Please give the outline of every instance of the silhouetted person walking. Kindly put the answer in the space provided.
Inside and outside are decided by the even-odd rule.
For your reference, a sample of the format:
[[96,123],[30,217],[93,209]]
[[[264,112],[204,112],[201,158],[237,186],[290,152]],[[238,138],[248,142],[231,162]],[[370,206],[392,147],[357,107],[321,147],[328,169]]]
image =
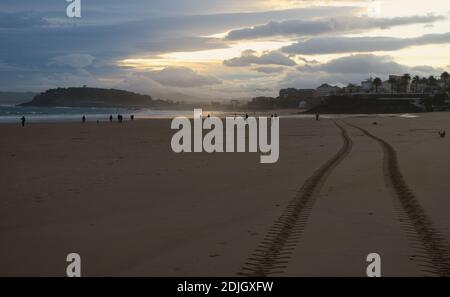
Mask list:
[[113,117],[114,116],[110,115],[109,120],[111,122],[113,122]]
[[324,103],[323,100],[318,107],[317,106],[315,117],[316,117],[316,121],[319,121],[320,119],[320,115],[322,107]]
[[121,123],[123,122],[123,116],[119,114],[118,117],[118,122]]
[[22,127],[24,127],[25,126],[26,118],[23,116],[22,115],[21,122]]
[[85,123],[86,121],[86,117],[84,115],[82,118],[82,122]]
[[131,121],[134,121],[134,115],[131,115],[130,118]]

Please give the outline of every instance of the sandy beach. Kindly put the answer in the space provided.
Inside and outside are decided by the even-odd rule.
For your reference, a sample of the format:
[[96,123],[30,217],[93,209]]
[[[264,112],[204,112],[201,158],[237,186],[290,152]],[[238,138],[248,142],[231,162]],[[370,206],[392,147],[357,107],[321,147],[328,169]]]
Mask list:
[[74,252],[81,255],[83,276],[227,276],[250,275],[297,276],[366,276],[366,257],[370,252],[381,255],[383,276],[426,276],[449,275],[450,205],[450,138],[439,138],[438,129],[450,130],[449,113],[431,113],[412,118],[392,117],[352,117],[340,119],[281,118],[280,123],[280,158],[276,164],[260,164],[258,153],[201,153],[175,154],[169,145],[173,134],[169,120],[143,120],[123,123],[74,123],[30,124],[24,128],[14,124],[0,124],[0,276],[66,276],[67,254]]

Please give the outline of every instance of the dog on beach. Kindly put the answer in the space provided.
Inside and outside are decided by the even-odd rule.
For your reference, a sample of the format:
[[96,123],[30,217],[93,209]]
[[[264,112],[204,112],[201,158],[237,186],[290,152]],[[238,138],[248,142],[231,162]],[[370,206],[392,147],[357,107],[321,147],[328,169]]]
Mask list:
[[441,130],[438,132],[440,137],[443,138],[445,138],[446,134],[446,131],[445,130]]

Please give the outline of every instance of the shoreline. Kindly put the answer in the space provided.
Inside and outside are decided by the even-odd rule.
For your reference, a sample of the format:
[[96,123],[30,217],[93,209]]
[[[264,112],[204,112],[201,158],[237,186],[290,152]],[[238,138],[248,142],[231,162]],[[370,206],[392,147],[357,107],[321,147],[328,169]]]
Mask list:
[[[315,118],[315,114],[303,112],[299,112],[296,110],[282,110],[260,111],[243,111],[239,112],[219,111],[213,111],[203,110],[204,115],[208,114],[221,118],[237,116],[243,116],[247,113],[250,117],[269,117],[276,114],[281,118],[291,118],[306,119]],[[347,114],[338,114],[328,113],[320,114],[320,118],[327,119],[350,118],[380,118],[389,117],[412,118],[422,117],[427,114],[439,114],[448,112],[431,112],[427,113],[409,113],[361,114],[357,113]],[[144,115],[137,113],[123,113],[125,122],[131,121],[129,117],[133,114],[135,121],[149,120],[172,119],[176,117],[182,117],[193,118],[193,110],[180,110],[176,111],[163,111],[163,114]],[[68,123],[79,123],[84,114],[80,114],[75,115],[33,116],[25,115],[28,124],[51,123],[57,124]],[[87,119],[87,123],[105,123],[109,122],[109,114],[93,115],[86,114]],[[5,124],[18,124],[22,115],[18,116],[0,116],[0,125]],[[113,122],[117,122],[117,114],[113,114]]]

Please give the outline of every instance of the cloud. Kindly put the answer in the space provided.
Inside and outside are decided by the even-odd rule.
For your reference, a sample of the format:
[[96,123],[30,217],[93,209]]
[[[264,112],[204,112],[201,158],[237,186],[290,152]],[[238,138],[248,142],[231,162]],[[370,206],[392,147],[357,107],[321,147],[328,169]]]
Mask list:
[[252,69],[255,71],[260,72],[266,74],[274,74],[283,72],[286,68],[284,67],[266,67],[262,66],[264,67],[259,67]]
[[353,16],[336,18],[309,20],[298,20],[272,21],[266,24],[256,26],[249,28],[238,29],[230,31],[226,37],[229,40],[240,40],[264,38],[279,36],[309,36],[321,34],[359,32],[372,29],[386,29],[397,26],[416,24],[425,24],[434,22],[445,19],[443,16],[427,15],[425,16],[412,16],[406,17],[384,18],[357,17]]
[[75,68],[83,68],[88,66],[91,65],[95,58],[93,56],[86,54],[71,54],[67,55],[54,57],[50,59],[50,65],[69,66]]
[[309,64],[297,67],[296,71],[290,70],[279,80],[277,88],[284,88],[292,87],[301,88],[315,88],[323,83],[327,83],[335,85],[345,85],[351,83],[359,84],[363,80],[367,79],[369,76],[382,78],[383,80],[387,80],[389,75],[393,74],[400,75],[408,73],[413,76],[418,75],[422,77],[427,77],[431,75],[438,75],[444,71],[444,69],[427,66],[408,66],[395,62],[391,56],[380,56],[369,54],[359,54],[338,58],[322,64]]
[[[1,75],[0,88],[43,91],[49,86],[56,87],[61,83],[57,74],[69,78],[73,74],[75,86],[80,80],[74,70],[88,68],[93,77],[105,82],[110,82],[109,77],[126,77],[135,70],[117,66],[119,60],[145,58],[166,53],[228,48],[230,43],[222,38],[213,38],[212,35],[226,32],[235,28],[251,26],[264,23],[270,20],[281,20],[299,17],[305,19],[359,13],[361,8],[348,6],[344,7],[332,6],[279,9],[265,6],[267,0],[250,0],[245,2],[234,0],[194,0],[190,1],[168,0],[135,0],[131,1],[115,0],[97,0],[82,4],[82,18],[76,20],[67,18],[65,13],[67,5],[67,1],[45,0],[0,0],[0,56],[2,61],[1,72],[11,71],[6,75]],[[96,58],[90,66],[88,57],[65,57],[73,53],[88,55]],[[44,83],[39,87],[38,80],[42,77]],[[212,67],[205,71],[214,72],[216,68]],[[170,61],[167,65],[172,65],[174,61]],[[187,92],[193,88],[185,88]],[[51,79],[55,80],[52,85]]]
[[436,68],[429,66],[408,66],[395,62],[391,56],[381,56],[370,54],[359,54],[357,55],[352,55],[334,59],[325,63],[313,65],[306,65],[297,67],[297,70],[303,73],[316,73],[320,72],[330,74],[358,75],[369,76],[369,75],[376,76],[386,76],[392,74],[402,74],[407,73],[424,76],[435,75],[442,72],[443,68]]
[[167,67],[162,70],[156,71],[151,71],[145,75],[164,86],[168,86],[186,88],[200,87],[209,85],[220,84],[221,82],[220,80],[212,76],[208,75],[203,75],[199,74],[191,69],[186,67]]
[[450,43],[450,31],[449,33],[437,34],[429,34],[413,38],[378,37],[331,37],[315,38],[295,43],[295,44],[284,47],[281,50],[286,53],[293,54],[304,54],[308,55],[340,53],[357,52],[391,51],[398,50],[412,46],[435,44],[441,44]]
[[7,73],[7,72],[11,73],[13,71],[23,71],[27,69],[25,69],[14,66],[8,64],[3,62],[4,61],[0,60],[0,72],[4,72]]
[[[87,1],[86,10],[105,10],[122,13],[149,13],[163,15],[186,14],[216,14],[226,12],[253,11],[275,11],[281,7],[287,7],[282,4],[291,4],[297,0],[279,0],[275,1],[261,0],[246,0],[245,2],[241,0],[191,0],[187,1],[173,0],[134,0],[130,1],[118,0],[96,0],[94,1]],[[67,5],[66,1],[52,0],[23,0],[19,1],[15,0],[2,0],[0,3],[0,9],[5,11],[24,10],[64,10]],[[342,13],[348,12],[348,6],[341,10]],[[318,10],[317,6],[312,8]]]
[[230,67],[243,67],[250,66],[254,64],[261,65],[272,65],[293,66],[297,63],[291,59],[283,54],[277,51],[264,52],[261,56],[256,56],[255,51],[249,50],[245,50],[247,51],[242,52],[240,57],[238,57],[223,61],[223,64]]
[[35,14],[28,12],[13,12],[15,13],[0,12],[0,29],[6,29],[29,28],[48,25],[48,22],[43,18]]
[[319,62],[317,60],[313,59],[314,60],[309,60],[303,57],[297,56],[297,60],[298,59],[308,64],[318,64]]
[[166,52],[183,52],[203,50],[218,49],[228,48],[229,46],[222,39],[216,38],[207,37],[189,36],[180,36],[178,37],[171,37],[141,42],[137,43],[137,48],[147,51],[163,53]]
[[[235,69],[214,63],[186,61],[163,53],[209,50],[230,47],[242,48],[243,44],[219,37],[238,28],[256,28],[271,21],[279,25],[282,36],[308,36],[312,32],[322,32],[315,27],[321,24],[324,32],[336,37],[341,33],[366,31],[373,27],[381,28],[415,22],[431,24],[441,18],[432,16],[388,19],[382,19],[377,23],[371,18],[355,16],[365,12],[365,7],[356,1],[325,1],[327,6],[319,7],[317,2],[302,0],[226,0],[192,0],[188,1],[170,0],[103,0],[89,1],[82,6],[82,18],[76,21],[65,17],[66,1],[46,0],[1,0],[0,5],[0,89],[41,91],[51,87],[83,85],[126,88],[132,91],[137,90],[163,98],[168,94],[177,101],[183,94],[189,98],[245,98],[277,92],[279,85],[292,86],[325,81],[343,81],[364,78],[368,75],[362,63],[360,73],[344,73],[331,69],[331,65],[323,64],[294,55],[290,56],[280,51],[262,52],[264,48],[273,48],[269,43],[258,43],[258,52],[248,52],[242,56],[223,63],[232,66],[246,66]],[[157,71],[144,71],[128,67],[120,67],[118,62],[127,59],[147,59],[157,58],[162,65],[190,65],[194,63],[201,63],[201,73],[189,68],[171,67]],[[295,61],[303,60],[307,67],[297,71]],[[448,11],[440,5],[439,9],[431,8],[424,8],[439,14]],[[424,66],[415,70],[424,73],[434,71]],[[298,4],[303,8],[276,10],[281,7],[292,7]],[[273,37],[274,32],[267,32],[265,36]],[[445,27],[438,23],[435,29]],[[350,3],[356,6],[343,6]],[[286,20],[300,20],[291,22]]]
[[[357,7],[310,7],[294,9],[210,14],[205,13],[192,15],[182,9],[191,3],[191,0],[186,3],[172,0],[171,4],[164,1],[151,1],[137,0],[132,3],[114,0],[98,0],[83,7],[83,17],[78,20],[68,19],[65,15],[66,1],[56,3],[52,0],[32,1],[23,2],[12,0],[2,0],[0,4],[0,11],[10,11],[14,13],[27,14],[19,10],[32,10],[41,19],[50,20],[50,24],[43,26],[28,27],[18,30],[12,27],[11,22],[0,19],[0,23],[5,23],[8,28],[0,30],[0,57],[8,63],[32,67],[48,67],[47,63],[52,57],[65,55],[71,52],[88,53],[100,60],[116,61],[121,59],[165,52],[203,50],[229,47],[223,39],[205,37],[237,28],[266,22],[270,19],[279,20],[295,17],[308,18],[356,13]],[[208,1],[205,5],[212,6],[212,2]],[[220,5],[225,5],[222,0]]]
[[338,58],[322,64],[316,65],[311,65],[299,66],[297,69],[303,72],[316,72],[321,71],[329,73],[354,74],[363,74],[367,75],[371,74],[388,74],[405,73],[409,68],[396,62],[389,56],[379,56],[371,54],[362,54],[360,55],[354,55]]

